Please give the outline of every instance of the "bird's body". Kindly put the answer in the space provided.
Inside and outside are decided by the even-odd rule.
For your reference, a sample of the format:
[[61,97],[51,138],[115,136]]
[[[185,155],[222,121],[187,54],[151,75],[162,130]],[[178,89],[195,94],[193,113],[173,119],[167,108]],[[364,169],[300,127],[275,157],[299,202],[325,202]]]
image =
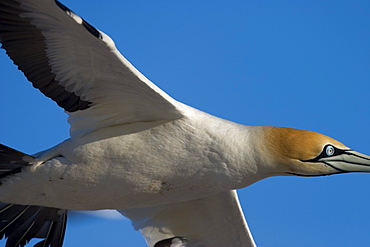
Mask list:
[[95,28],[58,1],[54,0],[0,0],[0,41],[10,57],[36,88],[63,108],[69,116],[70,138],[55,147],[31,156],[0,144],[0,236],[8,237],[7,246],[24,246],[31,238],[43,238],[42,242],[36,246],[62,247],[68,210],[116,209],[124,215],[131,219],[136,230],[140,230],[150,247],[201,246],[233,246],[244,247],[255,246],[242,212],[235,189],[240,189],[270,176],[319,176],[350,172],[370,172],[370,157],[354,151],[343,144],[327,136],[315,132],[286,128],[245,126],[215,117],[174,100],[135,69],[116,49],[113,41],[105,34]]
[[[217,118],[188,107],[189,117],[165,123],[141,123],[110,127],[90,133],[84,137],[77,140],[69,139],[56,146],[37,155],[34,166],[28,168],[27,172],[19,173],[2,180],[0,191],[3,201],[14,203],[29,204],[71,209],[90,210],[109,208],[116,209],[146,207],[191,200],[221,192],[244,187],[265,177],[258,169],[255,158],[252,154],[256,151],[254,147],[241,145],[237,142],[259,143],[254,137],[260,128],[240,125]],[[18,201],[21,197],[25,201]]]

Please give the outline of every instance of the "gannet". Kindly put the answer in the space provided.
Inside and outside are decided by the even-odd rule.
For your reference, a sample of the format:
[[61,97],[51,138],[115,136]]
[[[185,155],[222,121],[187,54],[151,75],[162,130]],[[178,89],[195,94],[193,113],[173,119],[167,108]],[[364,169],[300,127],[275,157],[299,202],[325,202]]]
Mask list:
[[[22,1],[21,5],[14,1],[6,1],[0,5],[1,18],[0,37],[4,47],[10,56],[35,86],[62,106],[70,114],[71,138],[56,147],[31,157],[6,147],[1,147],[2,173],[0,196],[2,203],[2,220],[5,233],[9,234],[9,245],[15,245],[35,236],[44,238],[55,246],[61,245],[65,225],[66,209],[94,209],[109,208],[118,209],[132,220],[135,228],[140,229],[150,246],[172,244],[192,246],[254,246],[253,242],[241,211],[234,189],[241,188],[269,176],[284,175],[316,176],[353,171],[368,171],[369,157],[359,154],[330,138],[311,132],[280,128],[243,126],[211,116],[175,101],[136,71],[115,49],[111,40],[58,2],[50,1]],[[28,213],[19,221],[24,228],[15,222],[5,220],[24,209]],[[17,24],[8,31],[5,21]],[[30,208],[23,206],[13,206],[8,203],[37,206]],[[39,41],[32,47],[30,39]],[[34,65],[28,58],[35,56]],[[32,221],[36,222],[31,228],[27,227]],[[44,78],[50,85],[42,85]],[[46,229],[51,229],[51,235],[47,235]],[[105,84],[99,88],[101,79]],[[41,227],[46,217],[45,228]],[[84,47],[76,47],[83,42]],[[71,51],[77,56],[69,56]],[[22,38],[28,46],[22,44]],[[13,5],[11,9],[5,6]],[[23,235],[29,229],[28,235]],[[351,167],[348,162],[354,163]]]

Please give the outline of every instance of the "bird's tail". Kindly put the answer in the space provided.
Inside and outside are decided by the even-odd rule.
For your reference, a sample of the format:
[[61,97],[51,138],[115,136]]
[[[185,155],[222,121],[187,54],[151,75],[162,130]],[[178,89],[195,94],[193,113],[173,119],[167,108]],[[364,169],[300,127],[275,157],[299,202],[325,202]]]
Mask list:
[[[47,207],[26,205],[9,204],[0,202],[0,239],[7,238],[6,247],[12,247],[25,246],[32,238],[39,238],[44,239],[40,242],[33,246],[35,247],[61,247],[63,243],[67,218],[67,210]],[[32,165],[32,161],[36,158],[0,144],[0,187],[1,185],[1,179],[21,171],[23,167]]]

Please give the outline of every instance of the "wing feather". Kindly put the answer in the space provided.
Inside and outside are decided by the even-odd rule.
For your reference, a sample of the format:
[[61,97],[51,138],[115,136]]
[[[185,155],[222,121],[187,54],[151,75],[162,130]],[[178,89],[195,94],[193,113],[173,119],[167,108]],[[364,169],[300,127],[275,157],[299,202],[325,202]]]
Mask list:
[[190,246],[194,247],[207,246],[219,247],[223,246],[236,247],[247,247],[256,246],[251,235],[240,206],[236,191],[228,191],[208,197],[196,200],[149,208],[123,210],[119,210],[123,215],[131,219],[135,229],[140,231],[150,247],[167,246]]
[[146,78],[138,71],[119,53],[110,37],[95,28],[58,1],[50,0],[0,0],[0,38],[2,46],[13,61],[22,70],[29,81],[44,94],[53,100],[70,114],[71,133],[72,137],[81,135],[97,129],[120,124],[176,119],[183,116],[178,108],[180,104],[161,90]]
[[53,247],[61,247],[63,243],[67,217],[67,211],[60,209],[36,206],[19,205],[0,203],[0,238],[7,238],[6,246],[24,246],[33,238],[41,238],[45,239],[34,246]]

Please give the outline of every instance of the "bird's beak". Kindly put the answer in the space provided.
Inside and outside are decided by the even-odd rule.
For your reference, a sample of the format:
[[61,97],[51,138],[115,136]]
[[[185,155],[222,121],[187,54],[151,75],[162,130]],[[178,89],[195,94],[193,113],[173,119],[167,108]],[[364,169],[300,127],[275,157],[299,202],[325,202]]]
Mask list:
[[358,152],[351,150],[347,150],[342,153],[342,154],[329,157],[323,158],[319,161],[321,161],[335,169],[341,172],[370,172],[370,156],[362,154]]

